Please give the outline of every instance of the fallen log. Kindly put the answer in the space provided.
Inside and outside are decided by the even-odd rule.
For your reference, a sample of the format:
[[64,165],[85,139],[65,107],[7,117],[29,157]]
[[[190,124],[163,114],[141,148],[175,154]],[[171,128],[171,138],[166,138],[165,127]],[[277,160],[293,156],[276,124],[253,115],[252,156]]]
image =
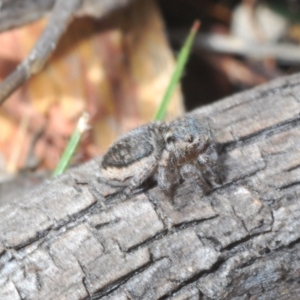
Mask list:
[[298,200],[300,191],[300,103],[300,74],[276,80],[265,85],[198,109],[192,113],[208,119],[218,144],[223,181],[222,185],[204,197],[200,188],[192,183],[184,182],[171,200],[153,184],[125,200],[119,197],[118,189],[102,182],[99,176],[99,159],[70,170],[64,175],[49,181],[29,195],[3,203],[0,207],[0,299],[173,299],[299,299],[300,289],[300,204]]

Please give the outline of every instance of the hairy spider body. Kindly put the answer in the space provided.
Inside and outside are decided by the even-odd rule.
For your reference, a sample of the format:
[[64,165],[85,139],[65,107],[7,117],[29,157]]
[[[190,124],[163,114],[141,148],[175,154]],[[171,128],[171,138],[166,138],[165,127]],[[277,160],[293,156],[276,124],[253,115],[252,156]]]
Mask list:
[[204,192],[208,187],[207,179],[219,183],[217,161],[218,157],[213,140],[211,139],[209,127],[205,121],[194,116],[187,116],[176,119],[170,123],[160,122],[153,122],[131,131],[125,134],[115,141],[104,156],[101,165],[101,176],[108,181],[113,182],[125,187],[124,192],[126,196],[148,179],[153,177],[157,182],[158,186],[167,194],[171,194],[174,186],[178,185],[183,180],[192,180],[198,183],[202,188]]

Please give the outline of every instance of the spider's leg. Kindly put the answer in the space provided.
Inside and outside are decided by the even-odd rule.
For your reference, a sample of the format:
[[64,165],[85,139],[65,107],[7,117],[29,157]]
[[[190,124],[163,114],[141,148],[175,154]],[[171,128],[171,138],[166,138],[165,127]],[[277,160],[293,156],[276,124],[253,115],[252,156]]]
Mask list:
[[147,162],[148,163],[142,167],[144,168],[137,169],[135,174],[131,180],[128,187],[125,188],[123,192],[126,198],[131,194],[133,190],[142,185],[142,183],[146,181],[154,172],[156,167],[157,167],[157,162],[155,157],[154,156]]
[[208,148],[205,153],[200,155],[198,158],[198,163],[200,168],[205,168],[206,172],[208,175],[210,179],[210,181],[212,181],[217,185],[221,185],[220,168],[218,162],[218,154],[216,150],[216,148],[214,144],[213,144],[208,147]]
[[32,75],[40,71],[49,57],[56,47],[58,41],[65,30],[77,9],[80,7],[82,0],[56,0],[47,25],[36,44],[26,59],[6,78],[3,81],[0,85],[0,106],[8,96],[9,96]]
[[187,164],[183,166],[182,166],[180,170],[180,174],[183,179],[187,181],[196,182],[202,189],[204,193],[206,193],[211,190],[211,188],[206,181],[202,174],[197,168],[197,167],[191,164]]

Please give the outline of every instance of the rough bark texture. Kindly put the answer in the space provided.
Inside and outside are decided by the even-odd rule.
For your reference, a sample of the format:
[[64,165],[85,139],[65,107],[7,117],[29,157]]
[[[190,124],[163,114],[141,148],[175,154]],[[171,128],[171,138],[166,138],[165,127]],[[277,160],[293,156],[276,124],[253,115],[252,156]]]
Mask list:
[[300,75],[295,75],[229,98],[193,112],[209,118],[219,144],[224,181],[223,186],[203,197],[197,185],[185,183],[181,186],[173,199],[168,199],[154,186],[123,201],[118,197],[115,189],[104,184],[97,177],[99,161],[93,161],[47,183],[30,195],[21,199],[14,199],[0,206],[0,299],[103,299],[107,300],[142,299],[299,299],[300,289],[300,203],[298,199],[300,191],[300,118]]

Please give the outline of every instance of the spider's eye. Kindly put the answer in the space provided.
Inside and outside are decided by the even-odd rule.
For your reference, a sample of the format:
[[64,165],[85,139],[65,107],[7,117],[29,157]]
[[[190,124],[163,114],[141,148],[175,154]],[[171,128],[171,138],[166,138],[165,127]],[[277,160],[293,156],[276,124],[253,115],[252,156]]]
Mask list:
[[175,141],[175,137],[174,136],[170,136],[168,137],[167,137],[166,141],[169,145],[169,143],[173,143]]
[[188,136],[186,139],[187,142],[192,143],[194,141],[194,137],[192,136]]

